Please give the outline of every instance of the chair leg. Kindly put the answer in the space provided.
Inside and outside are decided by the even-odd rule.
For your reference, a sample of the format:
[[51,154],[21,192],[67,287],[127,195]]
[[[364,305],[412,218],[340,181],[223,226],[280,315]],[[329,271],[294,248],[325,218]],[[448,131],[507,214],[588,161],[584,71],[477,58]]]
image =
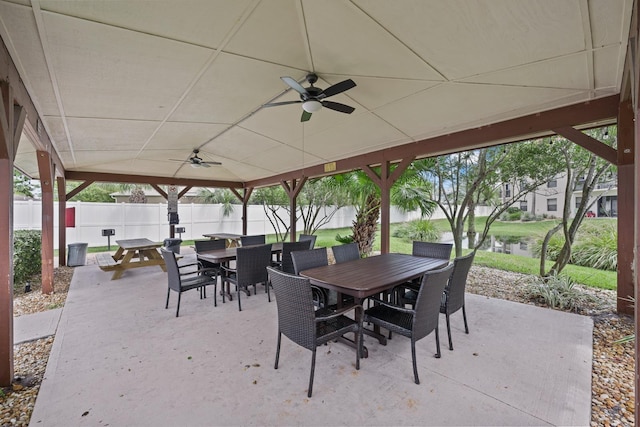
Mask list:
[[165,309],[168,309],[169,299],[171,289],[169,288],[168,288]]
[[452,351],[453,349],[451,332],[450,325],[450,317],[449,313],[445,313],[446,317],[446,321],[447,329],[449,344],[449,350]]
[[469,329],[468,327],[466,313],[465,307],[463,304],[462,309],[463,317],[464,321],[465,331],[466,334],[469,334]]
[[279,357],[280,350],[281,344],[281,333],[279,329],[278,333],[277,346],[276,357],[275,362],[274,369],[278,369]]
[[440,346],[439,335],[439,330],[437,326],[435,329],[436,347],[437,353],[436,351],[435,358],[440,358],[441,356]]
[[181,293],[183,292],[178,292],[178,299],[176,313],[176,317],[180,316],[179,315],[179,310],[181,298]]
[[308,397],[311,398],[312,396],[312,391],[314,376],[315,365],[316,355],[316,349],[315,347],[312,351],[312,360],[310,378],[308,390]]
[[266,288],[268,296],[268,302],[271,302],[270,295],[270,283],[271,282],[267,281],[266,286]]
[[412,357],[414,376],[414,380],[416,384],[420,384],[417,368],[416,354],[415,343],[414,339],[411,339],[411,345]]
[[241,304],[241,290],[239,286],[237,284],[236,286],[236,290],[238,301],[239,311],[242,311]]
[[217,307],[217,277],[216,280],[213,285],[214,287],[214,307]]

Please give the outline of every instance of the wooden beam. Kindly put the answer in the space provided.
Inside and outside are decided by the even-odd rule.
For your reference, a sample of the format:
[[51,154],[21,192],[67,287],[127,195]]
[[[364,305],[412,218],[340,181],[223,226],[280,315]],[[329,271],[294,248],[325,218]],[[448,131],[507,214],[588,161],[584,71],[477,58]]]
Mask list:
[[42,198],[41,208],[42,214],[41,263],[41,275],[42,293],[48,295],[54,293],[53,268],[54,246],[53,225],[54,211],[53,206],[54,198],[53,194],[54,180],[55,173],[51,158],[47,151],[37,151],[36,154],[40,179]]
[[263,179],[248,181],[246,186],[259,187],[270,186],[282,181],[286,181],[302,175],[312,178],[330,175],[360,169],[365,165],[379,165],[384,159],[394,163],[409,157],[419,158],[431,157],[473,149],[481,148],[526,140],[534,137],[549,136],[555,133],[550,129],[568,127],[578,127],[604,121],[614,123],[617,116],[619,98],[617,94],[597,99],[483,126],[426,139],[332,162],[332,170],[327,172],[323,164],[292,171]]
[[64,177],[68,180],[83,181],[90,180],[100,182],[115,182],[139,184],[173,185],[182,186],[202,187],[225,188],[244,188],[243,182],[229,181],[190,179],[152,176],[138,175],[118,174],[98,173],[71,171],[67,170]]
[[161,188],[158,185],[154,184],[150,184],[159,194],[161,196],[166,200],[168,200],[168,194]]
[[553,129],[554,132],[573,142],[578,145],[614,165],[617,165],[618,157],[617,151],[611,147],[582,132],[571,127],[564,127]]
[[[89,186],[95,181],[86,181],[84,182],[83,182],[77,187],[73,189],[68,193],[65,196],[65,200],[68,201],[83,190]],[[61,177],[63,182],[66,184],[64,177]],[[60,193],[60,188],[59,191]]]
[[190,186],[188,186],[181,190],[178,195],[178,199],[182,198],[192,187]]

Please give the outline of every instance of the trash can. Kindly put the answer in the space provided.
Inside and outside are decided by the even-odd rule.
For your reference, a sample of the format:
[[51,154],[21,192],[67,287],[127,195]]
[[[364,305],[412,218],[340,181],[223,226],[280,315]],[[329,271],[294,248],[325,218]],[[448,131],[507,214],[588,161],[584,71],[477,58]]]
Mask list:
[[165,238],[163,242],[164,247],[166,250],[171,251],[177,254],[180,254],[180,245],[182,242],[182,240],[177,238]]
[[86,258],[88,243],[72,243],[68,245],[67,258],[67,266],[82,266],[86,264]]

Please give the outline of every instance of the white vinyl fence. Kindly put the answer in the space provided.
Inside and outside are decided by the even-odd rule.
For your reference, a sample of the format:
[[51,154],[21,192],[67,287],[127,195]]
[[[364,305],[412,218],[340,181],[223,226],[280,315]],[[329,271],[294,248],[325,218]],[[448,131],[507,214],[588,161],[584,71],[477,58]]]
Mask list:
[[[115,239],[148,238],[154,241],[161,241],[170,236],[167,215],[167,204],[149,204],[72,202],[66,204],[66,208],[75,208],[75,227],[67,227],[66,243],[84,242],[92,246],[107,246],[107,237],[102,236],[102,229],[115,229],[115,235],[111,239],[111,244],[115,246]],[[223,217],[221,204],[179,204],[179,216],[180,224],[175,227],[185,227],[185,233],[180,237],[184,240],[199,239],[203,234],[220,232],[242,234],[242,205],[234,205],[234,210],[229,217]],[[14,201],[14,229],[41,229],[41,201]],[[248,205],[248,234],[273,234],[275,231],[260,205]],[[350,227],[355,216],[355,209],[351,207],[340,208],[325,228],[337,228]],[[419,212],[404,213],[392,207],[391,218],[392,223],[414,220],[420,217]],[[58,207],[56,202],[54,209],[54,248],[58,249]],[[441,212],[436,212],[431,218],[435,219],[445,217]],[[475,214],[479,216],[487,215],[480,208]],[[298,231],[302,230],[302,222],[297,225]]]

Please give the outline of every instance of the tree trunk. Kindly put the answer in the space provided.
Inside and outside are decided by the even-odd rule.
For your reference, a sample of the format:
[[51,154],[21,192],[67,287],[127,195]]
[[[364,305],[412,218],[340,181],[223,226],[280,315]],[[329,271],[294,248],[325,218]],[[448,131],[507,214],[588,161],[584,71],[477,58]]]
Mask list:
[[475,210],[476,204],[473,200],[468,204],[467,232],[468,244],[468,248],[474,248],[477,234],[475,226]]
[[562,228],[563,224],[562,222],[547,232],[543,241],[541,250],[540,259],[540,276],[543,277],[546,275],[545,266],[548,245],[551,238],[554,234]]
[[380,198],[373,194],[371,194],[366,197],[365,206],[357,214],[352,226],[353,236],[353,241],[357,243],[360,251],[360,254],[366,256],[371,253],[374,239],[377,228],[377,224],[380,212]]

